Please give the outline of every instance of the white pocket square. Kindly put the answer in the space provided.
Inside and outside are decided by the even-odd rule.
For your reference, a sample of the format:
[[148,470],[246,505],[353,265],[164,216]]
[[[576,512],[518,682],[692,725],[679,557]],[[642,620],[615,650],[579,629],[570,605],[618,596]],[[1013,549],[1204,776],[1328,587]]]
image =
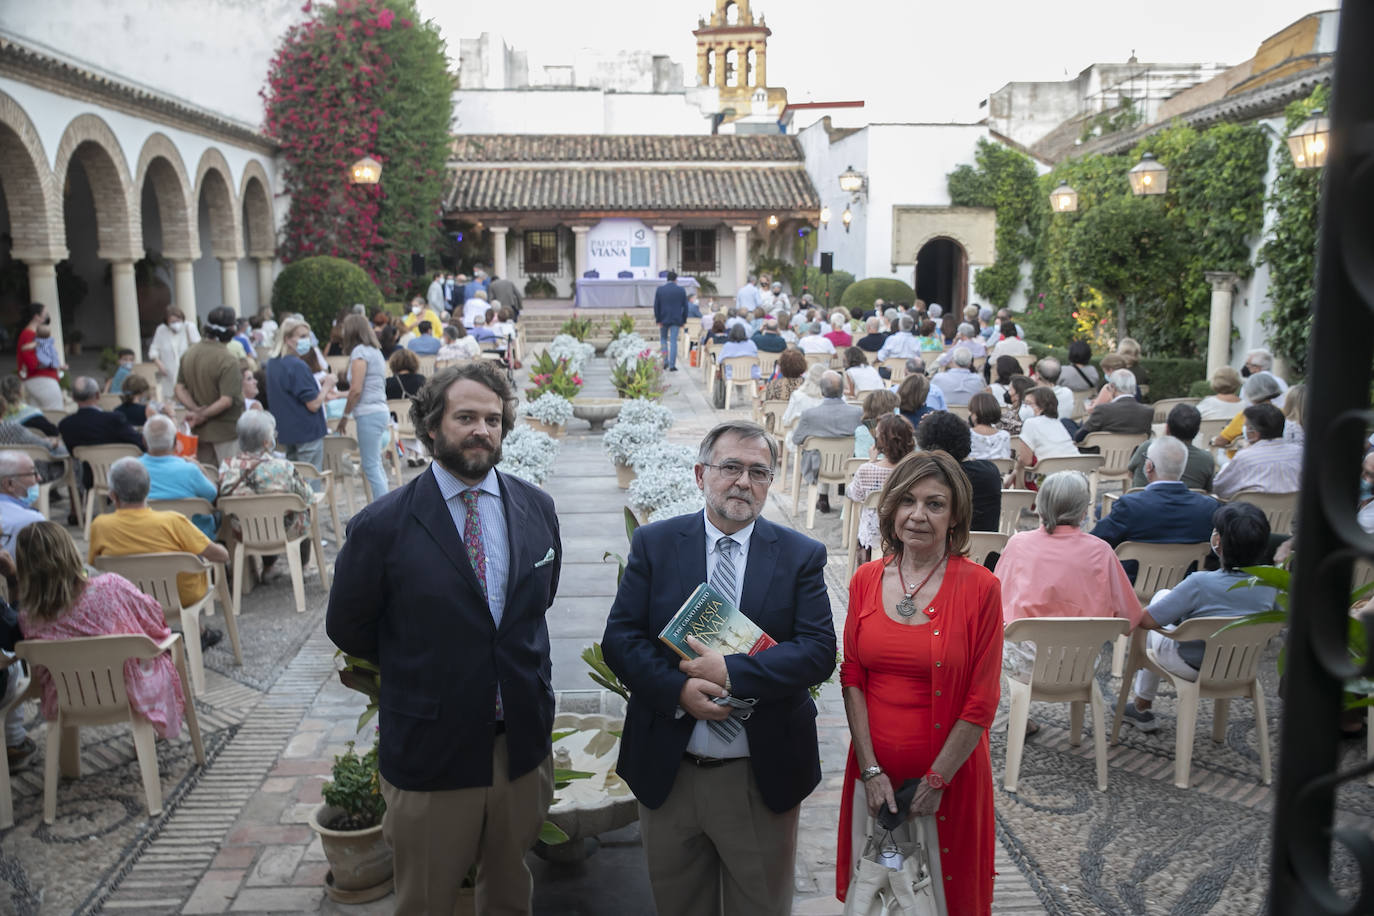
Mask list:
[[542,559],[534,564],[534,568],[540,568],[553,562],[556,556],[553,548],[551,547]]

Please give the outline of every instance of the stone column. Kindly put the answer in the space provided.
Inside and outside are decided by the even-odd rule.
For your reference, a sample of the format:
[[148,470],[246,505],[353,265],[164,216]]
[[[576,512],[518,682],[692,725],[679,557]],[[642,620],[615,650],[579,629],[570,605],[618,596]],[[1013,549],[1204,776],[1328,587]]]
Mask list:
[[735,236],[735,277],[737,290],[746,284],[748,275],[748,238],[751,230],[751,226],[731,226]]
[[590,226],[576,226],[571,227],[575,237],[574,252],[574,282],[581,280],[587,269],[587,238]]
[[1208,376],[1218,368],[1229,365],[1230,359],[1233,293],[1238,278],[1235,273],[1222,271],[1212,272],[1204,272],[1205,278],[1212,284],[1211,315],[1207,353],[1207,370]]
[[756,87],[767,87],[766,70],[766,43],[758,46],[756,56]]
[[132,349],[136,354],[141,352],[141,344],[138,305],[134,273],[134,262],[130,260],[111,261],[111,267],[116,347]]
[[173,302],[183,313],[187,320],[198,323],[193,265],[193,260],[188,258],[173,260],[173,275],[174,281]]
[[668,261],[668,235],[672,227],[668,225],[652,226],[655,235],[657,267],[658,272],[670,269]]
[[65,354],[61,314],[55,268],[55,262],[48,260],[20,258],[16,255],[16,259],[22,259],[27,266],[30,291],[30,301],[44,304],[51,319],[51,333],[59,354]]
[[255,255],[255,260],[257,275],[258,299],[260,309],[270,310],[272,292],[274,280],[273,272],[275,256],[270,254]]
[[236,256],[219,258],[221,271],[221,304],[228,307],[237,315],[240,310],[240,302],[238,272],[238,260]]
[[492,236],[493,246],[493,260],[492,269],[495,275],[502,278],[507,278],[507,235],[510,227],[489,227]]

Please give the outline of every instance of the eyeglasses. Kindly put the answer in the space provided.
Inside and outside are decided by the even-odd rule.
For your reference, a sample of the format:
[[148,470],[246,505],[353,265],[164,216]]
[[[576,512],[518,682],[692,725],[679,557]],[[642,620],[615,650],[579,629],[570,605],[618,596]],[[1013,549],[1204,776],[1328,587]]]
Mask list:
[[0,479],[19,479],[31,477],[39,477],[35,469],[28,471],[7,475]]
[[737,461],[729,461],[716,465],[708,464],[704,466],[716,469],[726,480],[737,480],[747,471],[750,482],[754,484],[767,484],[774,478],[774,471],[768,467],[759,465],[747,466]]

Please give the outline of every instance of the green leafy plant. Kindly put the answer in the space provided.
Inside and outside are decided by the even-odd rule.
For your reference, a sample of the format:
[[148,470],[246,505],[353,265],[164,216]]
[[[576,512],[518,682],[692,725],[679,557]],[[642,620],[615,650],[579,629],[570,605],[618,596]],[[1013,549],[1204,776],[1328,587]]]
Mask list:
[[595,322],[589,318],[580,318],[575,314],[560,326],[559,333],[571,336],[580,342],[584,342],[594,332]]
[[[318,255],[351,258],[391,297],[404,296],[411,282],[410,257],[414,251],[437,259],[446,243],[440,231],[439,207],[450,140],[453,83],[437,26],[420,18],[413,0],[342,0],[334,4],[305,4],[307,18],[287,31],[271,63],[263,97],[266,104],[265,130],[282,147],[284,189],[291,203],[282,229],[281,251],[287,263]],[[379,184],[350,184],[345,177],[352,162],[370,155],[384,166]],[[364,300],[346,299],[333,303],[334,309]]]
[[[1268,586],[1276,590],[1276,609],[1249,615],[1221,628],[1219,632],[1242,626],[1270,623],[1289,623],[1291,611],[1291,572],[1285,565],[1242,567],[1249,578],[1233,585],[1232,589],[1261,586]],[[1366,627],[1363,615],[1351,615],[1347,622],[1347,650],[1350,663],[1354,668],[1363,668],[1368,658],[1368,643]],[[1343,695],[1344,709],[1353,709],[1374,706],[1374,678],[1348,678]],[[1351,606],[1367,598],[1374,590],[1374,581],[1352,591],[1349,600]],[[1280,651],[1277,661],[1278,672],[1283,675],[1286,667],[1287,649],[1286,645]]]
[[611,326],[611,339],[614,341],[621,337],[635,333],[635,319],[627,313],[623,313]]
[[[1318,214],[1322,169],[1300,170],[1294,165],[1284,144],[1278,144],[1275,153],[1276,177],[1267,203],[1276,216],[1269,239],[1260,251],[1259,262],[1269,266],[1269,310],[1263,318],[1270,331],[1269,344],[1300,374],[1305,372],[1315,295]],[[1322,84],[1308,98],[1291,103],[1286,110],[1285,134],[1290,132],[1316,108],[1330,109],[1330,89]]]
[[579,375],[571,371],[569,363],[566,359],[555,359],[546,352],[541,352],[530,365],[529,380],[532,386],[526,390],[527,401],[533,402],[546,393],[553,393],[571,401],[580,391],[584,382]]
[[590,669],[588,676],[601,687],[619,695],[627,701],[629,700],[629,693],[627,689],[605,662],[600,643],[595,642],[581,653],[581,657]]
[[623,398],[657,400],[662,397],[666,389],[664,367],[661,356],[652,350],[644,350],[638,354],[634,362],[624,361],[612,366],[611,376],[613,385],[618,395]]
[[718,292],[716,283],[705,275],[695,277],[699,290],[702,295],[714,295]]
[[824,276],[817,282],[817,287],[814,291],[817,301],[831,309],[839,307],[842,302],[844,293],[855,281],[854,275],[848,271],[836,270],[829,276],[828,282]]
[[1036,167],[1028,157],[1005,146],[980,138],[975,155],[975,166],[961,165],[947,177],[951,203],[956,206],[990,207],[996,209],[996,259],[992,265],[978,272],[975,278],[975,291],[998,307],[1005,307],[1020,286],[1022,262],[1030,258],[1034,249],[1034,238],[1030,231],[1029,221],[1031,213],[1043,200],[1038,193]]
[[531,275],[527,280],[524,287],[524,295],[535,298],[552,298],[557,296],[557,288],[553,281],[542,275]]
[[342,308],[359,302],[370,309],[383,305],[382,293],[361,266],[339,258],[321,256],[301,259],[287,265],[277,277],[273,285],[272,302],[274,309],[280,313],[300,313],[321,339],[327,338],[337,313]]
[[326,827],[336,830],[350,831],[367,829],[380,823],[385,812],[386,804],[381,792],[378,764],[378,748],[376,744],[360,757],[355,750],[355,742],[349,740],[345,754],[335,756],[331,774],[333,780],[322,785],[321,790],[324,803],[341,811]]
[[844,291],[839,306],[847,311],[858,308],[865,312],[872,308],[876,299],[881,298],[888,304],[899,302],[913,303],[916,297],[913,288],[901,280],[890,278],[868,278],[849,285]]

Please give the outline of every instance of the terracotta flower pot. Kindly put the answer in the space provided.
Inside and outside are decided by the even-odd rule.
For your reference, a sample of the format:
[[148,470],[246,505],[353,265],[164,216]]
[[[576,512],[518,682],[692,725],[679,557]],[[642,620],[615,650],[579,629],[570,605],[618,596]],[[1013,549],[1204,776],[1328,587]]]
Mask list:
[[566,425],[559,425],[547,424],[532,417],[526,416],[525,421],[531,428],[549,435],[554,438],[563,438],[566,434]]
[[393,882],[393,852],[383,837],[381,825],[354,831],[338,831],[323,826],[341,811],[322,802],[311,813],[309,824],[321,838],[322,846],[331,869],[326,881],[326,892],[335,901],[347,903],[358,903],[379,899],[392,891]]
[[632,481],[636,479],[637,474],[634,468],[617,461],[615,465],[617,481],[619,488],[627,491]]

